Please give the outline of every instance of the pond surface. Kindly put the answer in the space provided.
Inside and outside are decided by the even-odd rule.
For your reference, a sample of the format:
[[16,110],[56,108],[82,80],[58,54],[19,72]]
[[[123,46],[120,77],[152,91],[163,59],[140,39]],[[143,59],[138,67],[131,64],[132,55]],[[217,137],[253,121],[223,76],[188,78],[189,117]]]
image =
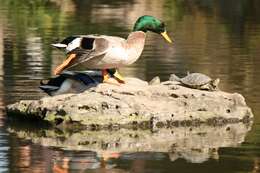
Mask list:
[[[7,130],[9,125],[5,121],[5,115],[1,110],[0,129],[0,172],[210,172],[259,172],[260,156],[260,96],[260,0],[202,0],[198,1],[192,0],[115,0],[111,1],[99,0],[92,1],[88,0],[37,0],[33,1],[21,0],[0,0],[0,106],[3,111],[6,105],[22,99],[37,99],[46,95],[38,89],[40,79],[51,78],[53,68],[63,60],[65,54],[52,48],[50,44],[72,34],[87,34],[92,33],[114,35],[126,37],[131,30],[136,19],[140,16],[146,14],[153,15],[165,21],[169,35],[175,40],[173,45],[168,44],[158,35],[148,32],[145,49],[141,58],[133,65],[120,69],[122,74],[148,80],[157,75],[163,80],[167,79],[172,72],[181,76],[185,75],[187,71],[204,73],[212,77],[221,79],[220,88],[225,91],[241,93],[245,97],[248,104],[252,109],[255,116],[253,125],[248,133],[244,135],[240,145],[220,145],[216,156],[205,157],[201,160],[194,160],[191,155],[192,151],[183,152],[178,156],[171,157],[164,149],[164,145],[159,145],[146,152],[134,150],[127,153],[111,152],[107,155],[104,151],[102,158],[94,149],[89,151],[72,148],[64,148],[59,145],[44,145],[49,138],[43,138],[41,141],[32,141],[29,137],[34,135],[35,129],[31,133],[15,124],[15,131],[25,135],[15,135]],[[196,152],[199,158],[204,152]],[[209,138],[207,142],[212,143],[213,139]],[[49,133],[43,132],[48,137]]]

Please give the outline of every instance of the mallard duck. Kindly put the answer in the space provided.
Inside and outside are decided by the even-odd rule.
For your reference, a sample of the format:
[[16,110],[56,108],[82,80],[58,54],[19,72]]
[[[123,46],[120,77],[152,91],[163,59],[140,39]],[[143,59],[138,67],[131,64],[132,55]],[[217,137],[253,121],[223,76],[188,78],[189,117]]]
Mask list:
[[[61,64],[55,68],[54,73],[56,75],[60,74],[64,69],[67,69],[78,64],[82,64],[84,67],[92,69],[102,69],[103,82],[108,82],[110,76],[107,69],[116,69],[123,66],[129,65],[135,62],[140,56],[143,50],[147,31],[150,31],[155,33],[160,34],[170,43],[172,43],[172,41],[167,34],[165,24],[158,19],[152,16],[145,15],[139,18],[135,23],[133,30],[129,35],[127,39],[122,38],[114,36],[100,35],[85,35],[71,36],[66,38],[62,41],[60,43],[52,44],[55,48],[65,49],[67,56],[66,60]],[[125,83],[123,78],[117,71],[113,74],[119,83]]]
[[[103,80],[101,71],[100,70],[98,71],[64,71],[58,76],[50,79],[46,82],[42,81],[41,80],[39,88],[51,96],[58,95],[66,93],[79,93],[84,91],[92,87],[93,87],[102,82],[102,80]],[[114,74],[110,74],[111,76]]]

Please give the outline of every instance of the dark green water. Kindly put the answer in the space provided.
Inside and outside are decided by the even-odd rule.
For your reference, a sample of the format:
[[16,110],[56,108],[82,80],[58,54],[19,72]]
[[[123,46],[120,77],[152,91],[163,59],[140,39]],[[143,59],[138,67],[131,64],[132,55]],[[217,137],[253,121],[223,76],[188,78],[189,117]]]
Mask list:
[[136,151],[125,153],[110,154],[110,160],[101,160],[95,151],[85,151],[45,146],[22,139],[13,134],[6,131],[5,115],[1,112],[0,135],[0,172],[81,172],[194,172],[259,172],[260,156],[260,77],[260,0],[131,0],[127,1],[121,0],[37,0],[33,1],[25,0],[0,0],[0,106],[3,110],[5,105],[23,99],[36,99],[45,95],[38,89],[39,80],[49,78],[52,74],[52,69],[63,60],[64,55],[50,46],[50,44],[66,36],[74,34],[88,34],[92,33],[114,35],[126,37],[131,30],[136,19],[140,16],[146,14],[153,15],[165,21],[169,35],[175,40],[174,45],[169,45],[158,35],[149,33],[144,51],[141,58],[134,64],[120,70],[126,76],[133,76],[148,80],[157,75],[166,80],[171,72],[183,76],[187,71],[204,73],[214,78],[218,76],[221,80],[221,89],[230,92],[238,92],[245,96],[247,102],[254,112],[255,118],[251,131],[247,134],[243,143],[235,146],[220,147],[217,156],[195,161],[189,158],[189,152],[176,159],[172,159],[167,152],[159,152],[155,149],[148,152],[140,152]]

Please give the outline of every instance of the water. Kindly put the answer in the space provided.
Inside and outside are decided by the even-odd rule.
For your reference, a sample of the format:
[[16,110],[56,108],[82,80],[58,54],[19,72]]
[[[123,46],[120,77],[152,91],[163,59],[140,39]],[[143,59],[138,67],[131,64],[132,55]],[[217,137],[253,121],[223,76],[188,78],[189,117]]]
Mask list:
[[[57,141],[53,141],[52,134],[56,137],[62,132],[37,131],[16,125],[10,127],[4,120],[5,113],[1,112],[0,143],[0,172],[77,172],[81,171],[86,172],[210,172],[259,172],[259,159],[260,151],[259,144],[260,120],[258,116],[260,112],[260,58],[260,2],[256,0],[217,0],[203,0],[199,1],[187,0],[136,0],[126,1],[120,0],[106,1],[52,0],[48,1],[40,0],[31,1],[21,0],[0,0],[0,106],[2,110],[5,105],[23,99],[37,99],[45,95],[38,88],[39,80],[50,77],[55,66],[61,62],[64,55],[50,46],[50,44],[67,36],[73,34],[99,33],[126,37],[131,30],[136,19],[143,14],[147,14],[157,16],[165,21],[169,35],[174,39],[174,45],[169,45],[158,35],[149,33],[144,51],[141,58],[134,64],[120,70],[124,75],[138,77],[149,81],[153,76],[158,75],[164,80],[172,73],[179,75],[185,75],[187,71],[204,73],[214,78],[219,77],[221,81],[221,90],[232,92],[238,92],[244,95],[248,104],[253,110],[255,117],[253,126],[249,133],[243,132],[240,140],[234,140],[235,136],[228,136],[224,139],[224,143],[230,140],[238,142],[245,140],[240,146],[234,143],[218,144],[219,150],[207,152],[213,154],[202,156],[205,152],[198,150],[183,151],[181,147],[175,147],[177,156],[166,152],[166,144],[158,143],[148,151],[134,150],[136,146],[132,146],[134,151],[120,152],[107,149],[103,143],[100,152],[95,149],[88,151],[66,142],[61,134]],[[135,140],[141,142],[143,133],[129,131],[130,138],[120,143],[131,146],[136,142],[128,143],[129,139],[133,140],[133,136],[141,136]],[[172,133],[167,131],[162,133],[145,132],[147,139],[157,134],[167,134]],[[206,143],[211,146],[215,143],[208,137]],[[199,138],[194,144],[200,144],[204,138]],[[44,137],[35,138],[40,133],[45,133]],[[188,136],[184,141],[189,140],[190,132],[185,132]],[[91,137],[92,134],[86,134],[82,132],[85,136]],[[71,138],[78,133],[71,133]],[[48,142],[54,144],[49,147]],[[93,140],[99,144],[99,140]],[[10,133],[10,130],[16,133]]]

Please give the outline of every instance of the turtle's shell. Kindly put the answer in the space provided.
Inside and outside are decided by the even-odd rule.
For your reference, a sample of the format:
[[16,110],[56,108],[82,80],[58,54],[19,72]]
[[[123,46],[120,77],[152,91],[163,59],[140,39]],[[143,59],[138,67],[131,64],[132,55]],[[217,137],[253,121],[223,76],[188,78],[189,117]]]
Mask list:
[[186,85],[192,87],[198,87],[206,84],[210,82],[211,81],[213,80],[208,76],[204,74],[198,73],[192,73],[190,74],[189,74],[185,77],[181,79],[181,82]]

